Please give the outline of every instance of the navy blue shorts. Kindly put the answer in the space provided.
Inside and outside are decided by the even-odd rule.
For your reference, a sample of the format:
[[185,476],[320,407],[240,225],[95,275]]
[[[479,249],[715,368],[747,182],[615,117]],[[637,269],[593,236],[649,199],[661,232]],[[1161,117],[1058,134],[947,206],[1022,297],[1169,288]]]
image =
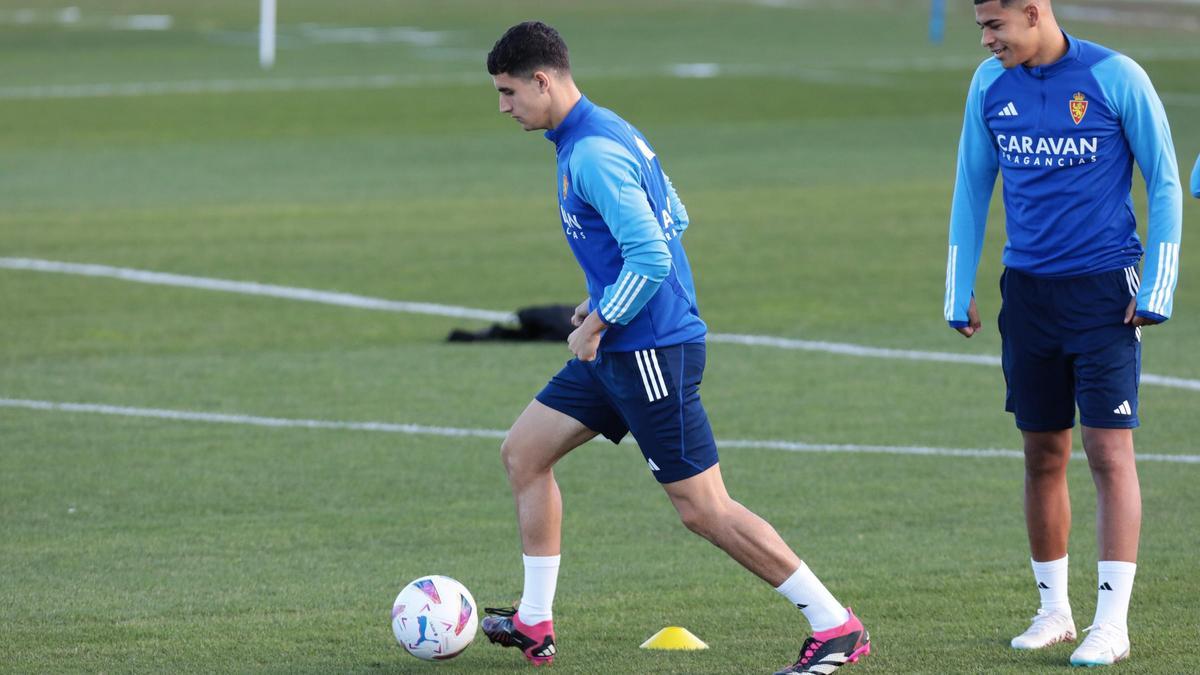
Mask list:
[[716,445],[706,413],[700,399],[699,390],[705,365],[705,345],[700,342],[631,352],[600,352],[593,362],[568,361],[535,398],[539,402],[571,417],[617,444],[630,431],[638,443],[652,473],[660,483],[672,483],[698,474],[718,463]]
[[1061,279],[1040,278],[1007,268],[1001,276],[1002,308],[997,322],[1002,338],[1002,363],[1007,386],[1006,411],[1014,413],[1018,429],[1039,432],[1073,428],[1077,404],[1082,425],[1099,428],[1137,428],[1138,392],[1141,352],[1140,329],[1123,323],[1125,313],[1139,286],[1135,267],[1092,275]]

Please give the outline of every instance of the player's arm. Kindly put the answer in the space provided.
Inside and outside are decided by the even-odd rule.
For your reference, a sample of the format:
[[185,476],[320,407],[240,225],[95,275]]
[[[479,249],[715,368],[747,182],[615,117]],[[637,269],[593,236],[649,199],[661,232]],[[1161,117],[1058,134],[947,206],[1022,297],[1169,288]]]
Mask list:
[[683,233],[687,228],[689,224],[689,217],[687,211],[669,177],[664,172],[663,176],[666,186],[671,215],[674,222],[673,229],[676,237],[681,237]]
[[641,185],[639,164],[627,150],[613,140],[600,137],[587,137],[577,142],[572,154],[570,170],[575,179],[574,188],[578,194],[598,211],[618,243],[623,261],[623,266],[615,282],[606,288],[595,312],[604,324],[626,325],[636,316],[655,293],[670,271],[672,260],[662,228],[651,209],[647,195]]
[[985,122],[983,100],[987,88],[999,73],[993,71],[1000,66],[986,61],[976,72],[968,92],[958,152],[956,180],[951,210],[944,308],[944,316],[949,325],[968,337],[980,328],[980,323],[974,301],[973,288],[984,241],[988,211],[998,170],[997,149]]
[[1200,199],[1200,156],[1198,156],[1197,161],[1192,173],[1191,180],[1191,192],[1193,197]]
[[[1175,152],[1165,110],[1147,74],[1131,59],[1122,55],[1117,55],[1097,65],[1093,72],[1105,95],[1115,109],[1132,152],[1146,183],[1148,203],[1147,245],[1142,280],[1136,299],[1137,326],[1167,321],[1172,312],[1174,292],[1177,280],[1182,223],[1182,192]],[[1132,311],[1126,322],[1134,319]]]

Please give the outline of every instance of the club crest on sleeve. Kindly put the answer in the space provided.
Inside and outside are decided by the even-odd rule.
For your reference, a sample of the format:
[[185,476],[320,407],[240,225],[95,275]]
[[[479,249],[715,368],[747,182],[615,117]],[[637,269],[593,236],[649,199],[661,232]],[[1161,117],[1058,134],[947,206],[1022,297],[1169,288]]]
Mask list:
[[1082,92],[1076,92],[1069,103],[1069,108],[1072,119],[1076,125],[1080,124],[1086,114],[1088,106],[1088,102]]

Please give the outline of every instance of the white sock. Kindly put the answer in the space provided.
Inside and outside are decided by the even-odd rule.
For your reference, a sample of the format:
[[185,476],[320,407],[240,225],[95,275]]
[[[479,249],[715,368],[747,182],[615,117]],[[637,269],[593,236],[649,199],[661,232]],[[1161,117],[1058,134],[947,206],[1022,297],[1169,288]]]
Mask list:
[[850,619],[848,612],[834,597],[811,571],[803,560],[799,568],[785,581],[775,589],[798,607],[809,621],[815,633],[838,627]]
[[1103,623],[1113,624],[1122,628],[1127,628],[1127,619],[1128,607],[1137,565],[1134,563],[1118,561],[1099,561],[1098,566],[1098,597],[1095,617],[1092,625]]
[[552,605],[555,596],[560,559],[560,555],[548,556],[535,556],[523,555],[524,569],[524,587],[521,601],[518,608],[518,616],[525,625],[532,625],[552,619]]
[[1068,555],[1060,559],[1051,561],[1039,562],[1031,559],[1032,566],[1041,600],[1041,608],[1047,612],[1057,611],[1071,616],[1068,594]]

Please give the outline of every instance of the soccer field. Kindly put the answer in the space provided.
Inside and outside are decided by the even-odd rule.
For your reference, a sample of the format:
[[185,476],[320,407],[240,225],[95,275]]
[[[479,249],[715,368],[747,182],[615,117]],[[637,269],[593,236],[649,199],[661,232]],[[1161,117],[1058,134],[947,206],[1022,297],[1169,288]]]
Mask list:
[[[1020,654],[1007,646],[1037,609],[1022,515],[1020,437],[1006,413],[995,320],[1004,221],[996,198],[976,291],[985,330],[967,342],[942,321],[947,222],[966,84],[984,55],[969,3],[950,3],[944,45],[928,43],[928,2],[847,0],[279,1],[279,60],[270,72],[257,68],[255,1],[103,0],[72,9],[46,0],[0,6],[0,524],[0,672],[515,672],[527,667],[517,653],[478,641],[455,661],[429,665],[402,652],[389,628],[391,601],[406,581],[433,572],[462,580],[482,607],[516,601],[523,581],[515,515],[497,449],[504,430],[570,354],[564,344],[445,344],[445,334],[530,305],[579,302],[584,281],[560,233],[552,145],[501,115],[482,58],[507,25],[539,17],[563,32],[582,91],[637,125],[653,143],[693,219],[685,237],[711,339],[703,397],[722,449],[722,470],[731,494],[768,520],[872,632],[873,653],[846,673],[1047,673],[1065,671],[1071,645]],[[564,496],[564,554],[554,614],[560,648],[555,673],[766,673],[793,660],[808,626],[786,600],[683,527],[633,444],[591,443],[570,454],[555,470]],[[1200,498],[1200,267],[1190,264],[1186,232],[1174,319],[1145,331],[1138,448],[1145,522],[1130,615],[1132,658],[1117,673],[1198,673]],[[1200,6],[1186,1],[1111,2],[1055,2],[1067,31],[1129,53],[1145,67],[1165,102],[1185,183],[1200,147]],[[1093,616],[1095,492],[1080,449],[1070,471],[1073,510],[1071,594],[1079,629]],[[637,645],[665,625],[685,626],[711,646],[700,652],[648,652]],[[1145,235],[1143,182],[1134,175],[1140,234]],[[1200,221],[1200,201],[1186,199],[1185,231]]]

